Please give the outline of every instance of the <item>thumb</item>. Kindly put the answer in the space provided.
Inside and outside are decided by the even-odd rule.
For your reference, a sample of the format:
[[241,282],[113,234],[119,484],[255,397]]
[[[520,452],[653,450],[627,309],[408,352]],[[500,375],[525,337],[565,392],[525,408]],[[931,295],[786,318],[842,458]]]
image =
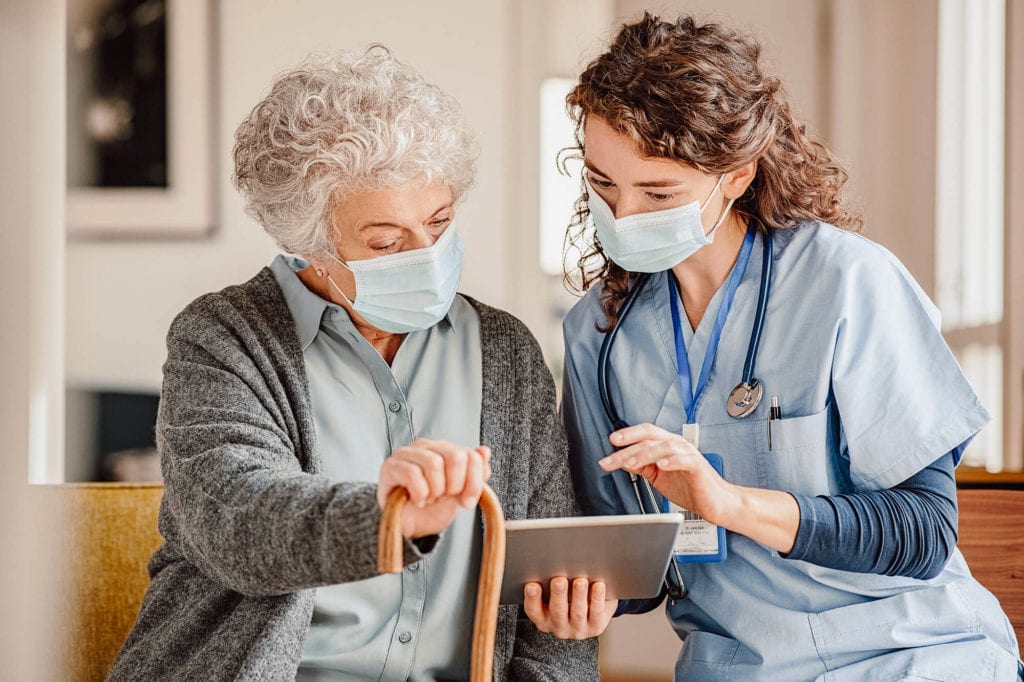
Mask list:
[[647,464],[637,471],[637,474],[650,482],[653,486],[661,473],[661,471],[655,464]]

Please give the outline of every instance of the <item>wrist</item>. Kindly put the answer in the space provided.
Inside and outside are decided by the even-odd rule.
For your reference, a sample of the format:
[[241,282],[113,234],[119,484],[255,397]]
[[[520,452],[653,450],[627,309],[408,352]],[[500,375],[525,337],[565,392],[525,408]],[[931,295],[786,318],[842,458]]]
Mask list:
[[726,494],[721,498],[725,501],[717,519],[706,519],[711,523],[721,526],[733,532],[742,532],[743,523],[751,518],[753,502],[750,489],[733,483],[725,482],[726,488]]
[[785,492],[767,489],[750,488],[738,486],[736,503],[730,507],[730,512],[727,522],[721,524],[731,531],[744,535],[781,553],[789,553],[793,547],[799,525],[800,515],[799,507],[793,496]]

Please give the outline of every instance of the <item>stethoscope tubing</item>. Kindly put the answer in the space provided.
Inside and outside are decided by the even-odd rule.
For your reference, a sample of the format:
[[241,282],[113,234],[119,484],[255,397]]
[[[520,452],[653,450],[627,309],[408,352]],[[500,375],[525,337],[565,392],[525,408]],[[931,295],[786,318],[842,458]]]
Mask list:
[[627,425],[618,414],[612,401],[608,389],[609,371],[610,367],[609,358],[612,346],[625,318],[635,303],[650,276],[645,273],[639,273],[620,308],[616,322],[603,340],[598,359],[598,388],[601,401],[606,414],[615,430],[624,429]]
[[748,384],[752,383],[754,376],[755,362],[761,339],[772,279],[773,243],[772,231],[769,229],[764,232],[763,237],[762,269],[757,307],[747,354],[744,366],[743,381]]

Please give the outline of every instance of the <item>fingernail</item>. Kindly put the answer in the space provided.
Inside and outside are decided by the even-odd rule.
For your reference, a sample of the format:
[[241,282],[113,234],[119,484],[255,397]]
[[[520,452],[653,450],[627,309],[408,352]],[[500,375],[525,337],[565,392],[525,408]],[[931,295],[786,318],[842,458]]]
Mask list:
[[621,442],[622,440],[622,436],[620,433],[616,432],[616,433],[611,434],[611,438],[612,442],[617,443]]
[[534,597],[540,595],[540,588],[535,584],[531,583],[526,585],[526,592],[527,596]]
[[605,457],[598,462],[601,467],[606,467],[611,464],[612,458],[610,457]]
[[668,461],[666,460],[659,460],[656,465],[660,468],[664,468],[668,466]]
[[635,458],[631,457],[624,462],[624,466],[629,467],[634,466],[636,462]]

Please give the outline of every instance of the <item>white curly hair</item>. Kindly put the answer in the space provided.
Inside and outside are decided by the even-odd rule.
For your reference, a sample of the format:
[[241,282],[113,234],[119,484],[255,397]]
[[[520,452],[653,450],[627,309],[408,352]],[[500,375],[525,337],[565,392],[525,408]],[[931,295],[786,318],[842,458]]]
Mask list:
[[418,179],[447,184],[456,203],[472,185],[478,149],[475,134],[468,128],[457,101],[394,57],[387,47],[375,43],[364,51],[312,55],[298,67],[278,75],[268,93],[241,123],[235,133],[233,183],[245,200],[247,213],[257,220],[284,251],[312,259],[334,255],[332,208],[348,192],[399,186]]

